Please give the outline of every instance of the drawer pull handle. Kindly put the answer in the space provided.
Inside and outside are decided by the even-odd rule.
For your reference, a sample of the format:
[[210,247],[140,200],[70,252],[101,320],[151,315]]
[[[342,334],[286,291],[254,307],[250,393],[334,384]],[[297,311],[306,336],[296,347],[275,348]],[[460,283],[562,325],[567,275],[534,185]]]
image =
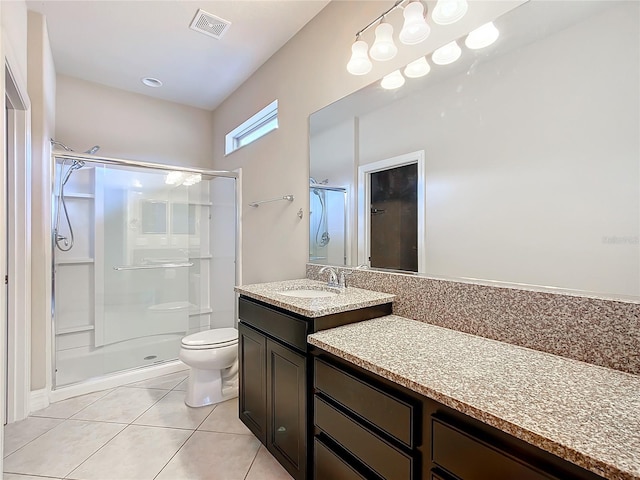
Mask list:
[[286,432],[286,428],[284,426],[280,426],[277,430],[279,433]]

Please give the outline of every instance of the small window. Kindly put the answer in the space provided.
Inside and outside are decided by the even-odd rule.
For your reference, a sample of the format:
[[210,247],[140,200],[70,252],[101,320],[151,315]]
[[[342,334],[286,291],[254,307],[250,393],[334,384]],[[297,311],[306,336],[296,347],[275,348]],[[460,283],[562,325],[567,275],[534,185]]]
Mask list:
[[242,147],[254,141],[272,131],[278,128],[278,101],[277,99],[227,134],[225,138],[225,154],[229,154]]

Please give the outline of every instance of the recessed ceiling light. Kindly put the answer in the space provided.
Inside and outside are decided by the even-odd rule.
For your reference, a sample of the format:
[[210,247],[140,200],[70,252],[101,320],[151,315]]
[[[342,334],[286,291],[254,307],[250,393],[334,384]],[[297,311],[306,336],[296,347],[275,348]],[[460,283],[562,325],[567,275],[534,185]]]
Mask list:
[[149,87],[156,88],[160,88],[163,84],[161,81],[155,78],[149,77],[145,77],[141,79],[141,80],[143,84]]

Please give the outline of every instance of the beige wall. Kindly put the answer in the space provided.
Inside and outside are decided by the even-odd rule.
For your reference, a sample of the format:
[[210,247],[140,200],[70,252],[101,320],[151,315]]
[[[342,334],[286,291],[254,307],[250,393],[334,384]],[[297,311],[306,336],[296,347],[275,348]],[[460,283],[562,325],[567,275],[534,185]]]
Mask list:
[[51,259],[50,226],[51,217],[50,196],[50,146],[49,139],[53,136],[55,123],[55,95],[56,83],[55,68],[48,36],[46,20],[41,14],[29,11],[28,16],[28,89],[32,107],[32,279],[31,374],[31,390],[38,390],[47,386],[47,369],[50,365],[50,345],[47,339],[47,333],[51,327]]
[[3,41],[3,48],[5,55],[10,55],[16,62],[20,77],[26,81],[27,75],[27,9],[25,1],[21,0],[14,0],[10,1],[0,1],[2,31]]
[[[389,7],[389,2],[357,1],[333,1],[324,9],[222,104],[214,113],[214,168],[228,170],[243,167],[242,233],[243,249],[243,283],[250,283],[304,277],[308,251],[308,116],[313,112],[364,86],[453,39],[523,2],[519,1],[483,2],[479,15],[466,17],[458,23],[447,27],[435,27],[426,43],[411,47],[400,45],[397,58],[385,63],[376,63],[371,73],[361,77],[352,76],[345,71],[355,33]],[[224,135],[276,98],[279,102],[279,129],[228,156],[224,156]],[[296,201],[271,203],[254,208],[248,206],[248,202],[276,197],[293,193]],[[399,32],[402,22],[402,14],[398,10],[387,17]],[[369,30],[362,38],[370,42],[373,38],[373,32]],[[295,213],[302,207],[305,217],[300,221]]]
[[[28,86],[36,98],[33,117],[42,124],[34,123],[34,178],[43,182],[34,186],[34,238],[45,240],[34,244],[34,307],[32,360],[32,390],[46,387],[48,346],[44,339],[45,329],[50,327],[49,310],[49,274],[41,266],[50,265],[48,247],[50,200],[43,192],[48,188],[49,172],[44,170],[48,156],[46,141],[50,135],[79,151],[99,143],[101,155],[227,170],[242,167],[244,179],[243,226],[244,283],[299,277],[304,276],[308,241],[308,114],[354,91],[470,29],[468,21],[439,30],[435,29],[430,40],[417,47],[401,46],[399,57],[386,64],[376,64],[372,72],[364,77],[350,76],[345,69],[355,33],[389,6],[387,1],[334,1],[267,62],[213,113],[151,98],[64,76],[53,77],[53,65],[43,18],[29,17],[35,26],[28,41],[34,53],[33,76]],[[279,100],[279,130],[228,156],[224,157],[224,135],[275,98]],[[2,2],[2,22],[18,47],[26,55],[26,8],[23,2]],[[267,204],[256,209],[246,206],[249,202],[292,193],[297,197],[293,205],[284,202]],[[522,0],[511,2],[488,2],[487,16],[496,16],[495,11],[505,11]],[[399,11],[390,19],[398,28],[403,18]],[[305,217],[299,221],[296,213],[301,207]]]
[[55,139],[78,151],[83,151],[97,144],[101,146],[98,155],[168,164],[177,164],[211,169],[212,147],[212,121],[211,112],[105,86],[58,74],[56,101],[57,108]]

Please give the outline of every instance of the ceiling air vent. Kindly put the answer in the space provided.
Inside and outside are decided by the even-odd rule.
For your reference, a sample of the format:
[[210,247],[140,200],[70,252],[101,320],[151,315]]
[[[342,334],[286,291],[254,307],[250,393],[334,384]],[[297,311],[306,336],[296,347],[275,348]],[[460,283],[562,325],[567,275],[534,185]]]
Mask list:
[[220,39],[228,29],[231,24],[231,22],[224,20],[201,9],[199,9],[196,14],[190,26],[190,28],[196,31],[215,38]]

